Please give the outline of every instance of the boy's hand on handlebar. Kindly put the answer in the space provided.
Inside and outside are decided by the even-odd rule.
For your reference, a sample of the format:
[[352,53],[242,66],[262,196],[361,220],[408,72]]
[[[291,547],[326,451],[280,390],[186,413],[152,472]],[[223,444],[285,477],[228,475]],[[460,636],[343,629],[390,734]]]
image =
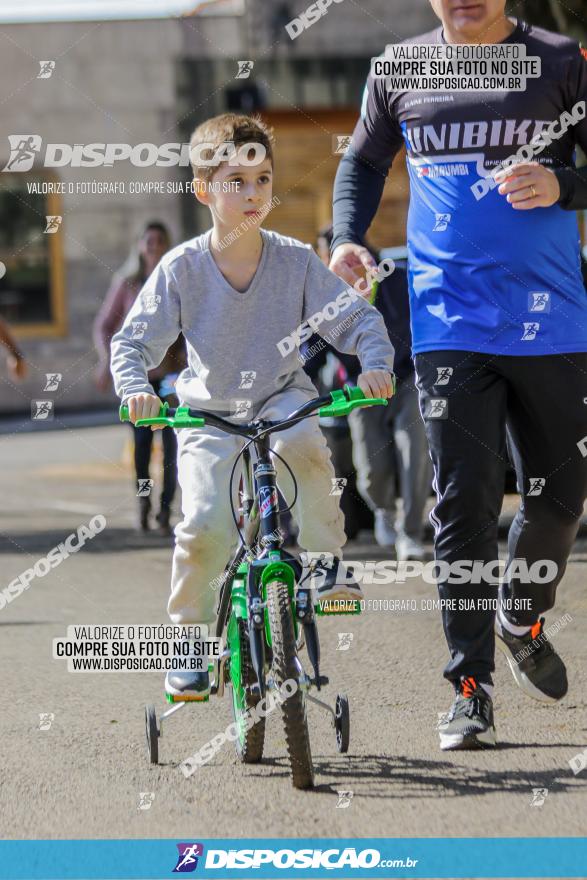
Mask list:
[[388,399],[393,396],[393,388],[392,375],[388,371],[382,370],[370,370],[360,374],[357,380],[357,384],[363,392],[366,398],[381,398]]
[[[137,420],[147,418],[154,418],[158,417],[162,404],[158,396],[147,393],[143,393],[134,395],[128,399],[129,419],[131,423],[135,424]],[[153,430],[161,429],[164,425],[151,426]]]

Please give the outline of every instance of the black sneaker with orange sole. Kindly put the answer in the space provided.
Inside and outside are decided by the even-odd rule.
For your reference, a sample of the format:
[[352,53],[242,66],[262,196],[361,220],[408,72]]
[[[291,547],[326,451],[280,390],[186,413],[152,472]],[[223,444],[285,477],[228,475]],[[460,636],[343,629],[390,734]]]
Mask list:
[[492,748],[496,746],[496,733],[494,724],[492,699],[475,678],[469,676],[461,679],[453,704],[448,714],[441,718],[438,725],[441,750],[468,750]]
[[501,624],[496,616],[495,632],[496,638],[496,645],[506,657],[509,666],[516,682],[524,693],[540,702],[553,703],[563,698],[568,691],[568,684],[565,664],[555,651],[544,630],[545,619],[541,618],[526,635],[520,636],[513,635]]

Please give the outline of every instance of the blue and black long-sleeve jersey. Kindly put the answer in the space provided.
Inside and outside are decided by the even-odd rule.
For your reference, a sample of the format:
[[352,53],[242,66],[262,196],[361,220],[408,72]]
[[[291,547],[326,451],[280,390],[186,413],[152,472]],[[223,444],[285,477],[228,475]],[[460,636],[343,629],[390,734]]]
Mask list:
[[[575,209],[587,208],[587,170],[575,168],[575,145],[587,152],[587,55],[574,40],[519,22],[505,43],[525,43],[527,55],[541,57],[541,77],[527,80],[525,92],[423,92],[392,89],[390,79],[368,78],[360,117],[353,134],[350,149],[340,163],[334,189],[334,248],[344,242],[361,242],[375,214],[392,161],[405,144],[411,192],[407,232],[413,352],[454,349],[509,355],[539,355],[587,350],[587,296],[580,271],[580,243]],[[551,124],[561,133],[565,120],[568,127],[534,158],[556,173],[562,193],[557,205],[525,211],[515,210],[495,186],[480,196],[484,181],[494,169]],[[405,43],[444,43],[440,28]]]

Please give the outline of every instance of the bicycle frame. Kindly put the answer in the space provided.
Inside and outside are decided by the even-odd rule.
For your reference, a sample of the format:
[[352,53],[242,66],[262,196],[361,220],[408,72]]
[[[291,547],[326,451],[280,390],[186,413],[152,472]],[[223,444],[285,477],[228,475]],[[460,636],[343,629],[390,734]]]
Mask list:
[[[236,569],[234,576],[225,578],[220,597],[216,632],[219,637],[228,623],[228,641],[235,644],[237,633],[229,631],[228,613],[231,604],[236,618],[245,619],[248,625],[251,658],[261,697],[265,692],[265,647],[271,648],[271,631],[266,610],[266,584],[274,578],[286,583],[291,600],[296,638],[298,633],[298,616],[296,612],[295,582],[300,580],[302,570],[299,561],[282,550],[283,539],[280,527],[279,500],[275,468],[271,457],[269,438],[273,422],[258,420],[253,424],[264,435],[253,441],[255,460],[253,468],[248,447],[243,453],[241,508],[244,518],[244,542],[229,568]],[[300,604],[310,606],[308,594]],[[316,672],[318,660],[315,656]]]
[[[269,436],[276,423],[265,420],[258,420],[252,423],[257,431],[265,432],[262,437],[254,440],[255,460],[253,467],[249,446],[243,452],[241,511],[244,517],[243,534],[244,541],[224,570],[223,581],[218,602],[216,632],[217,637],[221,637],[227,624],[231,593],[231,583],[235,575],[254,568],[253,577],[247,579],[247,593],[249,601],[254,600],[257,607],[263,602],[262,589],[267,579],[266,567],[280,561],[290,569],[282,568],[281,573],[291,587],[291,595],[293,599],[293,584],[301,575],[301,566],[298,560],[282,551],[283,538],[280,528],[279,500],[275,468],[271,458]],[[256,550],[257,554],[255,559],[244,560]],[[267,637],[270,645],[270,632],[267,625]]]
[[[304,585],[316,563],[303,578],[301,562],[282,549],[279,502],[275,468],[269,443],[270,433],[284,430],[318,410],[322,416],[346,415],[357,406],[388,403],[383,399],[365,398],[361,389],[347,386],[328,395],[309,401],[280,422],[258,419],[246,425],[236,425],[213,413],[194,411],[185,406],[170,411],[168,404],[163,404],[157,417],[136,420],[137,426],[167,426],[175,428],[197,428],[209,425],[247,439],[234,463],[230,480],[230,505],[241,544],[231,562],[225,567],[218,603],[216,634],[220,638],[226,627],[226,648],[215,664],[215,681],[210,688],[210,693],[223,694],[225,681],[231,684],[233,714],[237,730],[235,746],[241,762],[257,763],[262,759],[265,734],[265,709],[259,714],[267,689],[281,690],[294,679],[296,686],[280,704],[294,787],[312,788],[314,775],[306,714],[306,697],[330,712],[336,733],[338,751],[347,752],[349,743],[349,709],[346,695],[338,693],[335,710],[307,692],[312,684],[319,688],[329,680],[319,672],[320,652],[316,622],[311,587]],[[151,763],[158,764],[158,740],[161,735],[154,706],[148,705],[145,711],[147,744]],[[233,479],[240,455],[243,459],[240,507],[244,522],[242,532],[233,505]],[[300,623],[303,627],[308,656],[315,677],[306,674],[298,656]],[[159,717],[160,724],[187,703],[180,701]],[[128,407],[122,405],[119,412],[121,421],[130,420]],[[255,463],[251,468],[251,445],[255,452]],[[297,495],[295,476],[283,459],[292,476]],[[270,652],[269,663],[265,661],[266,652]],[[168,702],[177,702],[168,694]]]

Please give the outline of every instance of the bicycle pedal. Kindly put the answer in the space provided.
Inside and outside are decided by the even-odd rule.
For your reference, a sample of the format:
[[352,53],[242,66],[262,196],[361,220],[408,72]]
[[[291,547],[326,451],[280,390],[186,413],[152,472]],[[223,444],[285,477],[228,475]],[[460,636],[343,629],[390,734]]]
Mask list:
[[321,616],[332,616],[350,614],[361,614],[361,607],[360,600],[356,599],[326,599],[318,602],[315,606],[315,613]]
[[329,684],[329,677],[324,675],[319,675],[318,679],[314,677],[314,678],[310,679],[310,683],[315,686],[319,688],[325,686]]
[[209,695],[201,696],[184,695],[184,696],[170,694],[166,693],[166,698],[167,702],[171,703],[188,702],[209,702]]

